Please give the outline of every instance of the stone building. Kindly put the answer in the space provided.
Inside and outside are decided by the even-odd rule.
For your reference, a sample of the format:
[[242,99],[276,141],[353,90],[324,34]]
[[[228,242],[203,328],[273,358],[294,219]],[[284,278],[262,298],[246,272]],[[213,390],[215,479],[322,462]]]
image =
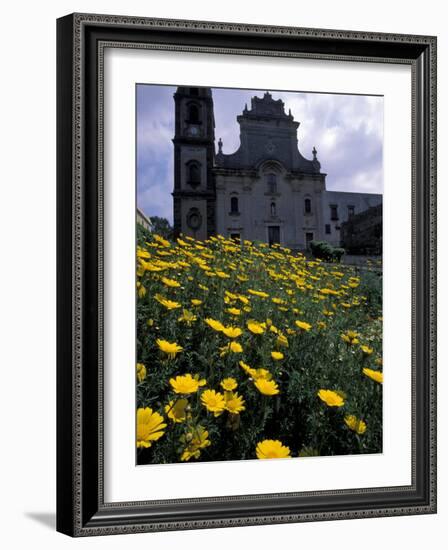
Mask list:
[[143,211],[138,208],[137,207],[136,214],[136,220],[138,224],[139,224],[149,231],[151,231],[153,225],[150,219],[145,215]]
[[382,202],[382,195],[326,191],[326,174],[322,172],[316,149],[312,150],[312,159],[306,159],[299,151],[297,133],[300,124],[290,112],[286,115],[282,99],[274,100],[268,91],[262,98],[252,97],[250,110],[246,105],[237,119],[240,129],[240,146],[234,153],[224,154],[221,138],[215,148],[215,129],[212,92],[210,88],[197,88],[179,87],[175,93],[174,180],[173,202],[175,234],[182,233],[203,240],[212,235],[221,234],[228,237],[282,244],[293,249],[306,249],[311,240],[325,240],[335,245],[340,245],[340,225],[352,216]]

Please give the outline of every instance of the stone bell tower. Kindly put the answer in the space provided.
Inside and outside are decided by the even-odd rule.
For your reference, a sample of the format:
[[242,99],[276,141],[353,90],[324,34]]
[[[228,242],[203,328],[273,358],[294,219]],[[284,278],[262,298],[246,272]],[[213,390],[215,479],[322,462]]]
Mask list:
[[214,136],[215,123],[214,118],[212,93],[210,88],[186,87],[178,87],[174,95],[175,109],[174,166],[173,213],[175,235],[183,234],[202,240],[216,233],[215,220],[216,198],[213,171],[215,153]]

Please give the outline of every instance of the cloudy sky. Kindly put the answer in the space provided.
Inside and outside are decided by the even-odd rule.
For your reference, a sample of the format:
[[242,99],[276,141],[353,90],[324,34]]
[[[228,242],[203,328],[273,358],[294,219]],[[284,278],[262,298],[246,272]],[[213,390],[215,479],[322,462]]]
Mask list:
[[[301,122],[298,132],[298,147],[304,157],[312,159],[312,147],[316,147],[321,165],[321,171],[327,173],[327,190],[382,193],[383,97],[289,92],[278,92],[269,90],[274,99],[282,98],[287,113],[289,108],[295,120]],[[173,94],[177,88],[171,86],[137,85],[137,201],[139,208],[149,216],[157,215],[168,218],[172,222],[173,159],[174,107]],[[239,145],[239,127],[236,118],[254,95],[262,97],[265,91],[253,90],[213,89],[216,143],[221,136],[223,143],[223,153],[230,154],[237,150]]]

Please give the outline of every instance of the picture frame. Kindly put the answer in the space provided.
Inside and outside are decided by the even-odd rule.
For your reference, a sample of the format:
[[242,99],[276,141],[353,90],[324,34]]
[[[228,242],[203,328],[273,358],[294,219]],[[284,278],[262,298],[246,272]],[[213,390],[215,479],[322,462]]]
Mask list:
[[[57,20],[57,267],[58,271],[57,400],[57,530],[72,537],[173,530],[436,513],[436,42],[436,37],[349,31],[331,30],[86,14],[72,14]],[[409,65],[412,73],[412,156],[411,160],[412,186],[412,350],[411,359],[412,387],[412,444],[411,448],[412,480],[411,485],[295,492],[152,500],[150,491],[144,501],[106,502],[104,496],[104,458],[103,429],[105,392],[104,369],[104,139],[104,49],[112,44],[125,49],[138,49],[145,45],[172,52],[187,51],[213,52],[219,55],[237,54],[307,59]]]

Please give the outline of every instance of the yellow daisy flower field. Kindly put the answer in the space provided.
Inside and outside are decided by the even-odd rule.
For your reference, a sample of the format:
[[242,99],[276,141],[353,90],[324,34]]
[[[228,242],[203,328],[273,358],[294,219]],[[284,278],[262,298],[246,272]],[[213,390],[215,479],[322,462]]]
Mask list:
[[382,286],[381,271],[372,267],[358,268],[313,259],[279,246],[245,241],[240,244],[218,235],[203,242],[183,235],[174,242],[139,229],[136,256],[137,343],[136,388],[137,464],[282,458],[373,453],[382,452]]

